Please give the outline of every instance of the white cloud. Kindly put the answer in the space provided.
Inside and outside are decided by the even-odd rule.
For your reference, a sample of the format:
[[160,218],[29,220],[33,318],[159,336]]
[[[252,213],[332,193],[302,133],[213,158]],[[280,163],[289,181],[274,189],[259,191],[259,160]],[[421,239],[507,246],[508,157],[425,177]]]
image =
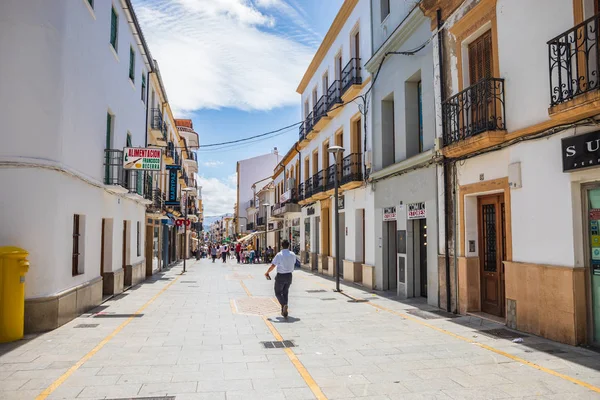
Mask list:
[[237,173],[233,173],[227,177],[227,182],[231,185],[237,188]]
[[295,89],[311,59],[320,38],[311,29],[301,11],[282,0],[257,0],[253,3],[248,0],[177,0],[170,2],[158,0],[145,1],[137,0],[136,10],[153,55],[158,60],[165,85],[172,106],[177,113],[188,113],[197,109],[231,107],[246,110],[268,110],[281,106],[298,104],[298,98]]
[[215,168],[224,164],[222,161],[212,161],[212,160],[210,161],[202,162],[202,165],[208,168]]
[[235,189],[215,178],[206,178],[199,175],[198,180],[199,184],[202,188],[202,196],[205,216],[215,215],[219,215],[233,212],[235,203],[237,198],[237,193]]

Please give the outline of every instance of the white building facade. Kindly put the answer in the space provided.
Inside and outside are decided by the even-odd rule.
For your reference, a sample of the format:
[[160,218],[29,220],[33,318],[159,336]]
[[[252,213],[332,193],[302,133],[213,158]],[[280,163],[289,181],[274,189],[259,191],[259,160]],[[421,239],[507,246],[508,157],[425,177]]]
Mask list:
[[[103,294],[117,293],[144,268],[145,200],[143,196],[143,178],[122,170],[122,149],[127,146],[146,147],[147,80],[152,68],[150,55],[128,0],[116,1],[75,2],[60,0],[31,2],[7,1],[0,3],[0,36],[20,39],[2,42],[0,109],[5,129],[3,145],[0,150],[0,181],[6,189],[1,195],[0,244],[18,246],[28,251],[31,265],[26,280],[25,331],[30,332],[49,330],[63,324],[102,301]],[[45,203],[40,206],[40,193]]]
[[436,150],[434,145],[436,138],[434,95],[433,50],[428,41],[431,35],[430,21],[417,6],[418,2],[391,2],[384,0],[371,0],[374,56],[367,63],[368,69],[375,78],[370,98],[373,135],[373,170],[369,179],[375,197],[373,225],[375,248],[375,289],[393,291],[402,297],[426,297],[429,304],[438,306],[438,236]]
[[[365,182],[370,166],[369,156],[371,148],[370,122],[365,120],[364,103],[362,99],[368,91],[370,78],[364,66],[371,54],[370,2],[363,0],[346,0],[342,6],[304,76],[297,90],[300,94],[304,121],[301,127],[297,146],[300,160],[296,172],[298,202],[302,207],[300,222],[300,257],[306,267],[333,276],[336,272],[336,258],[340,258],[341,274],[348,281],[361,283],[373,288],[375,257],[373,243],[367,238],[371,237],[373,194]],[[339,224],[335,226],[334,173],[337,169],[341,196],[338,200],[340,205]],[[337,167],[329,148],[340,145],[344,151],[338,155]],[[340,249],[337,255],[334,244],[336,232],[340,232]]]

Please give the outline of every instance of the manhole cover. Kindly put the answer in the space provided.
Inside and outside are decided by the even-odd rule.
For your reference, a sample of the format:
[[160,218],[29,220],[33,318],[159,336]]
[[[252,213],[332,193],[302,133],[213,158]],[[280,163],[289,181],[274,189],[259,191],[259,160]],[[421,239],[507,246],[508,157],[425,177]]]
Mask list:
[[269,349],[274,348],[286,348],[295,347],[295,345],[293,341],[287,340],[283,340],[285,341],[273,341],[261,342],[261,343],[264,347]]
[[243,274],[233,273],[234,274],[227,275],[226,278],[228,280],[238,280],[253,279],[252,275],[247,274]]
[[502,328],[497,328],[499,329],[483,330],[479,332],[484,335],[492,338],[509,339],[523,338],[528,336],[521,333],[513,332],[509,330]]
[[416,309],[415,309],[405,311],[409,314],[416,316],[420,318],[429,320],[430,319],[437,319],[456,318],[460,316],[454,314],[443,311],[437,310],[433,310],[427,311]]
[[319,290],[306,290],[307,293],[323,293],[328,291],[321,289],[317,289]]
[[98,324],[80,324],[73,327],[76,328],[94,328],[100,325]]
[[249,315],[265,316],[281,313],[281,307],[277,301],[273,298],[262,297],[249,297],[247,298],[243,298],[232,300],[232,308],[235,313]]
[[321,300],[325,301],[336,300],[336,298],[321,298]]

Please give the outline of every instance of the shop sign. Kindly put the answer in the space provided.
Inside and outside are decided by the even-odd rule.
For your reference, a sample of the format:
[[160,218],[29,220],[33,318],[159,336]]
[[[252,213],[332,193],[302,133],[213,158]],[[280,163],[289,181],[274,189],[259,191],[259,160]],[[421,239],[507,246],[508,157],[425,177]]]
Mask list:
[[592,261],[592,269],[593,275],[600,275],[600,262],[596,261]]
[[383,211],[383,221],[395,221],[396,219],[396,207],[385,207]]
[[308,207],[307,210],[307,215],[314,215],[315,213],[315,208],[313,207]]
[[590,221],[591,220],[600,220],[600,209],[591,209],[589,212]]
[[167,165],[166,168],[169,172],[169,180],[168,178],[169,192],[168,201],[165,203],[168,205],[178,205],[177,199],[178,171],[180,167],[177,165]]
[[596,166],[600,165],[600,131],[596,131],[590,133],[568,137],[562,139],[562,150],[563,172]]
[[291,196],[291,191],[289,190],[280,195],[280,203],[285,203],[290,200]]
[[123,167],[128,170],[138,170],[159,171],[161,170],[162,150],[155,148],[129,148],[124,148]]
[[425,202],[417,202],[419,203],[414,203],[408,204],[408,208],[407,217],[410,220],[421,219],[425,219],[426,217],[426,207]]
[[338,199],[338,207],[341,211],[342,210],[345,208],[345,196],[339,196]]

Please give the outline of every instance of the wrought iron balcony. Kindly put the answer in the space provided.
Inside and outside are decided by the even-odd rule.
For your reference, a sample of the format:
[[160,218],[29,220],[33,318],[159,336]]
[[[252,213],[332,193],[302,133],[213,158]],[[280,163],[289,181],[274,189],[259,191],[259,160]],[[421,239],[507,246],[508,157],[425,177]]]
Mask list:
[[256,225],[259,226],[264,226],[265,224],[265,218],[263,217],[257,217],[257,220]]
[[344,68],[341,74],[341,91],[340,96],[343,96],[349,88],[353,85],[358,84],[358,85],[362,84],[361,69],[360,63],[361,59],[359,58],[352,58]]
[[161,113],[160,109],[156,108],[152,108],[151,111],[151,129],[156,130],[162,131],[163,130],[165,125],[163,119],[162,113]]
[[307,179],[304,184],[304,199],[309,199],[313,194],[313,178],[311,177]]
[[255,227],[253,222],[248,222],[250,223],[247,223],[246,227],[246,231],[250,231],[254,230]]
[[[331,164],[327,169],[327,172],[324,178],[325,184],[324,183],[325,189],[325,190],[329,190],[334,189],[335,183],[334,177],[335,171],[335,164]],[[340,172],[338,169],[338,179],[340,176]],[[340,180],[338,180],[338,184],[341,184]]]
[[342,104],[341,93],[341,80],[335,80],[328,89],[327,94],[327,110],[330,111],[335,105]]
[[300,200],[304,200],[305,198],[305,183],[303,182],[304,183],[300,183],[298,189],[298,199]]
[[341,183],[342,185],[350,182],[359,181],[363,181],[363,175],[362,171],[363,167],[362,162],[362,157],[361,153],[353,153],[343,158],[342,163],[342,172]]
[[107,185],[116,185],[124,187],[122,188],[127,188],[125,181],[125,171],[123,167],[123,150],[105,149],[104,166],[104,183]]
[[180,157],[179,153],[175,150],[173,152],[174,164],[177,165],[181,165]]
[[314,175],[313,176],[312,180],[313,186],[313,188],[312,195],[323,192],[325,189],[324,185],[325,183],[325,172],[324,170],[320,170]]
[[327,116],[327,97],[325,96],[321,96],[321,97],[317,102],[313,109],[314,120],[313,125],[313,126],[317,124],[323,117]]
[[600,19],[600,13],[592,17],[547,42],[549,49],[549,62],[551,106],[558,105],[590,91],[600,89],[600,64],[598,43],[600,31],[599,27]]
[[171,141],[170,140],[167,144],[166,152],[166,156],[170,158],[175,158],[176,151],[175,150],[174,143]]
[[445,146],[477,135],[487,131],[496,131],[505,130],[504,79],[494,78],[485,78],[443,102],[442,107],[442,113],[444,133],[443,137]]
[[313,112],[309,113],[305,121],[305,132],[307,136],[313,128],[314,127]]
[[302,122],[300,126],[299,127],[299,141],[301,141],[305,139],[306,132],[305,127],[305,122]]

